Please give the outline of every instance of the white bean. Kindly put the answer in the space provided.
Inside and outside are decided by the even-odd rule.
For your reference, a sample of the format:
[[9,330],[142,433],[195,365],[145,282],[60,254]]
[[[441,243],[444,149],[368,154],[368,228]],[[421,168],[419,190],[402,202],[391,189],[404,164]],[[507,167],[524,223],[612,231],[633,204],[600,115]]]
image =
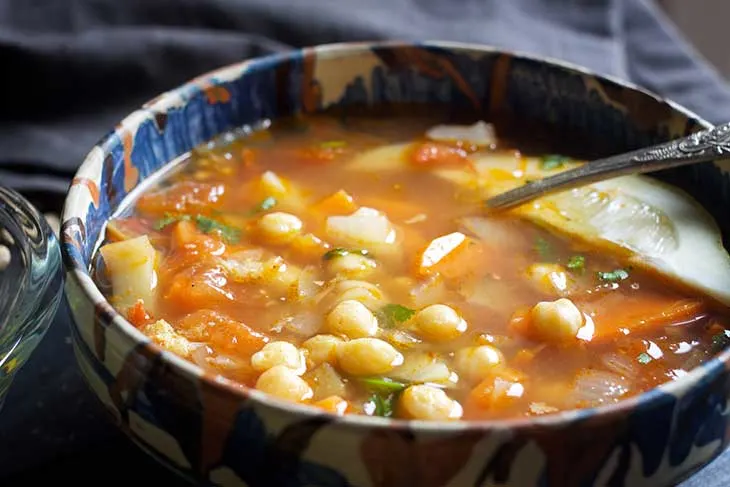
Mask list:
[[361,279],[367,277],[373,273],[377,267],[376,260],[357,253],[349,253],[344,255],[335,257],[328,262],[328,269],[333,275],[353,279]]
[[391,345],[382,340],[374,338],[359,338],[342,344],[338,349],[338,361],[342,370],[349,374],[363,376],[384,374],[391,371],[396,367],[402,364],[404,360],[403,355]]
[[267,344],[260,350],[251,356],[251,366],[257,371],[261,372],[276,366],[281,365],[286,366],[299,375],[303,374],[306,368],[302,352],[294,345],[285,341],[275,341]]
[[582,314],[572,301],[566,298],[562,298],[555,301],[549,302],[540,302],[533,307],[531,311],[531,317],[532,327],[536,335],[545,341],[556,342],[564,342],[575,338],[579,330],[583,324],[584,319]]
[[460,350],[455,354],[453,365],[461,377],[468,381],[475,382],[480,380],[487,376],[494,368],[504,363],[504,356],[497,348],[490,345],[480,345],[482,346],[468,347]]
[[264,239],[270,243],[275,244],[285,244],[291,242],[301,231],[303,227],[303,223],[297,216],[283,212],[274,212],[263,215],[258,221],[258,228],[259,232]]
[[332,364],[336,363],[337,357],[337,348],[343,343],[342,339],[334,335],[320,334],[312,337],[305,341],[302,346],[307,352],[307,358],[314,366],[322,363],[328,363]]
[[283,399],[298,402],[302,402],[311,399],[313,395],[313,390],[305,380],[300,377],[290,368],[283,365],[277,365],[262,373],[257,380],[255,387],[261,391]]
[[399,401],[399,406],[401,414],[406,417],[411,419],[428,420],[455,420],[460,418],[463,414],[463,409],[459,403],[451,398],[441,389],[427,385],[414,385],[407,388],[403,393]]
[[328,315],[326,321],[329,331],[338,335],[343,335],[350,338],[359,338],[372,336],[376,335],[379,329],[378,322],[375,316],[365,305],[358,301],[354,300],[345,300],[336,305]]
[[414,317],[414,322],[420,335],[427,340],[436,341],[447,341],[452,340],[460,336],[467,328],[467,322],[454,310],[448,306],[440,304],[434,304],[419,311]]

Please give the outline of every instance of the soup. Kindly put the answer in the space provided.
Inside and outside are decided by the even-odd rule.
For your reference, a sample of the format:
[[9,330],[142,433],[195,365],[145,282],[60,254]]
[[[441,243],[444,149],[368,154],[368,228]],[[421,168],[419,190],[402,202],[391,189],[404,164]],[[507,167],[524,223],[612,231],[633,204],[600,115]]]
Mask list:
[[[473,420],[530,416],[613,403],[679,377],[730,342],[724,306],[717,299],[661,272],[619,247],[596,244],[595,238],[580,238],[516,211],[490,215],[483,210],[481,181],[518,183],[527,173],[527,158],[507,141],[497,140],[490,125],[429,127],[421,118],[339,120],[329,116],[313,116],[235,132],[192,152],[178,170],[135,200],[131,211],[109,221],[95,274],[114,306],[156,344],[238,384],[337,414],[359,414],[425,420]],[[673,235],[660,213],[650,213],[642,203],[632,215],[655,226],[646,239],[663,244]],[[529,159],[544,171],[556,171],[575,163],[563,156],[547,155]],[[477,177],[476,158],[495,162],[487,178]]]

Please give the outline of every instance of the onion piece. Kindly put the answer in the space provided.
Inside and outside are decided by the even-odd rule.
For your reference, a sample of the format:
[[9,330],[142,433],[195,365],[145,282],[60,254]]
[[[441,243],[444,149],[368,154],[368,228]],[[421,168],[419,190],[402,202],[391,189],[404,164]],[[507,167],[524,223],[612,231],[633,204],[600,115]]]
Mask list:
[[523,234],[518,229],[519,222],[509,222],[502,219],[474,216],[470,217],[465,217],[458,220],[460,230],[466,233],[474,236],[483,242],[488,243],[490,247],[494,247],[515,249],[515,251],[523,250],[527,250],[528,245]]
[[285,317],[272,326],[271,331],[279,333],[286,331],[300,338],[309,338],[318,332],[322,325],[322,318],[318,313],[305,311],[294,315]]
[[327,218],[326,225],[327,237],[335,243],[356,248],[363,248],[376,253],[392,253],[397,239],[396,231],[386,215],[372,208],[362,207],[348,216],[331,216]]
[[207,359],[213,355],[213,350],[208,346],[204,344],[197,344],[197,345],[190,355],[190,359],[197,365],[207,371],[217,373],[217,372],[210,364]]
[[413,352],[405,354],[404,359],[404,363],[392,371],[389,375],[389,377],[411,383],[425,383],[448,384],[453,375],[445,363],[432,353],[426,352]]
[[434,275],[418,283],[409,293],[413,306],[417,308],[421,308],[438,302],[439,298],[442,298],[447,291],[445,283],[439,274],[434,274]]
[[400,329],[386,329],[382,331],[381,339],[382,338],[389,342],[397,348],[401,350],[406,350],[417,346],[422,343],[422,341],[408,332]]
[[264,272],[264,266],[263,259],[264,253],[262,249],[247,249],[232,254],[226,259],[221,259],[220,263],[226,272],[229,278],[235,282],[239,282],[243,283],[252,281],[260,278]]
[[601,357],[601,361],[610,371],[627,378],[632,379],[637,376],[637,372],[636,363],[626,356],[618,353],[607,353]]
[[426,132],[426,136],[430,139],[436,141],[452,142],[459,141],[464,142],[483,147],[490,147],[496,145],[497,139],[493,125],[480,121],[472,125],[467,126],[463,125],[438,125],[433,127]]
[[576,403],[581,404],[596,405],[614,401],[628,393],[631,388],[631,384],[628,379],[612,372],[596,370],[588,370],[579,374],[575,379],[572,394],[572,398]]
[[317,276],[315,266],[308,266],[303,269],[299,276],[297,283],[297,294],[300,299],[306,299],[313,298],[321,291],[321,286],[317,284]]

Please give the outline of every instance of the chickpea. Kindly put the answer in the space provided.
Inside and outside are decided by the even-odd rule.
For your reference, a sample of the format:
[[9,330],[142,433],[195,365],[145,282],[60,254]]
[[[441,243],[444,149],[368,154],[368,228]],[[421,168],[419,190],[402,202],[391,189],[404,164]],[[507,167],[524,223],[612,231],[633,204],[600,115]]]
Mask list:
[[332,259],[328,263],[328,270],[334,275],[354,279],[361,279],[367,277],[373,273],[377,266],[376,260],[356,253],[349,253]]
[[422,309],[415,315],[413,319],[419,333],[424,339],[434,341],[447,341],[452,340],[460,336],[467,328],[467,323],[459,315],[455,310],[448,306],[440,304],[435,304]]
[[308,352],[307,359],[314,365],[318,365],[322,363],[327,363],[334,364],[337,359],[337,348],[343,343],[342,339],[333,335],[321,334],[312,337],[305,341],[301,346]]
[[255,353],[251,356],[251,366],[257,371],[262,372],[276,366],[281,365],[287,367],[298,375],[303,374],[306,370],[303,354],[295,345],[285,341],[275,341],[267,344],[259,351]]
[[403,363],[404,359],[403,355],[394,348],[393,346],[382,340],[374,338],[360,338],[343,343],[339,348],[337,352],[339,365],[342,370],[350,374],[363,376],[384,374],[392,370]]
[[563,266],[558,264],[538,263],[530,266],[527,270],[528,277],[536,284],[539,290],[551,294],[559,294],[566,291],[569,283],[568,274]]
[[291,242],[301,231],[303,227],[302,221],[296,216],[288,213],[280,212],[274,212],[263,215],[258,221],[257,227],[260,234],[267,242],[274,244],[285,244]]
[[267,260],[263,264],[263,277],[269,290],[274,293],[281,296],[287,296],[296,293],[296,286],[303,270],[297,266],[288,263],[282,258],[278,256]]
[[458,402],[452,399],[441,389],[427,385],[414,385],[405,389],[399,401],[399,407],[400,411],[403,416],[411,419],[428,420],[455,420],[460,418],[463,413],[463,408]]
[[381,289],[369,282],[358,280],[343,280],[335,283],[332,288],[326,306],[331,306],[337,303],[347,300],[353,300],[361,302],[371,310],[378,309],[385,303],[385,297]]
[[468,347],[460,350],[455,354],[453,363],[454,367],[461,376],[468,381],[473,382],[479,381],[485,377],[494,369],[504,363],[504,356],[496,347],[489,345],[480,345],[482,346]]
[[327,316],[326,321],[327,326],[331,332],[339,335],[343,335],[349,338],[359,338],[373,336],[377,334],[379,329],[378,322],[375,316],[365,305],[358,301],[352,300],[348,300],[338,303]]
[[256,383],[255,388],[265,393],[287,400],[297,402],[302,402],[311,399],[313,395],[312,389],[306,381],[300,377],[291,369],[284,365],[277,365],[262,373],[259,377]]
[[533,330],[538,337],[546,341],[555,342],[567,341],[575,338],[584,321],[582,313],[575,305],[572,301],[566,298],[562,298],[555,301],[549,302],[539,302],[532,309],[530,314]]

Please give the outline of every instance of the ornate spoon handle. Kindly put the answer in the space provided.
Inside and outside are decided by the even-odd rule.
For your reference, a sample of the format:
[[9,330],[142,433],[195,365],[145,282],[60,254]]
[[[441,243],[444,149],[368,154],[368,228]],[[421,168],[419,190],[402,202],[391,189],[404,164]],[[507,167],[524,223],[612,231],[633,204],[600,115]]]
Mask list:
[[566,171],[553,176],[529,183],[518,188],[504,192],[485,201],[486,206],[491,209],[505,209],[519,205],[541,196],[628,174],[646,173],[679,166],[711,161],[730,157],[730,122],[710,129],[694,133],[686,137],[658,145],[589,162],[578,168]]

